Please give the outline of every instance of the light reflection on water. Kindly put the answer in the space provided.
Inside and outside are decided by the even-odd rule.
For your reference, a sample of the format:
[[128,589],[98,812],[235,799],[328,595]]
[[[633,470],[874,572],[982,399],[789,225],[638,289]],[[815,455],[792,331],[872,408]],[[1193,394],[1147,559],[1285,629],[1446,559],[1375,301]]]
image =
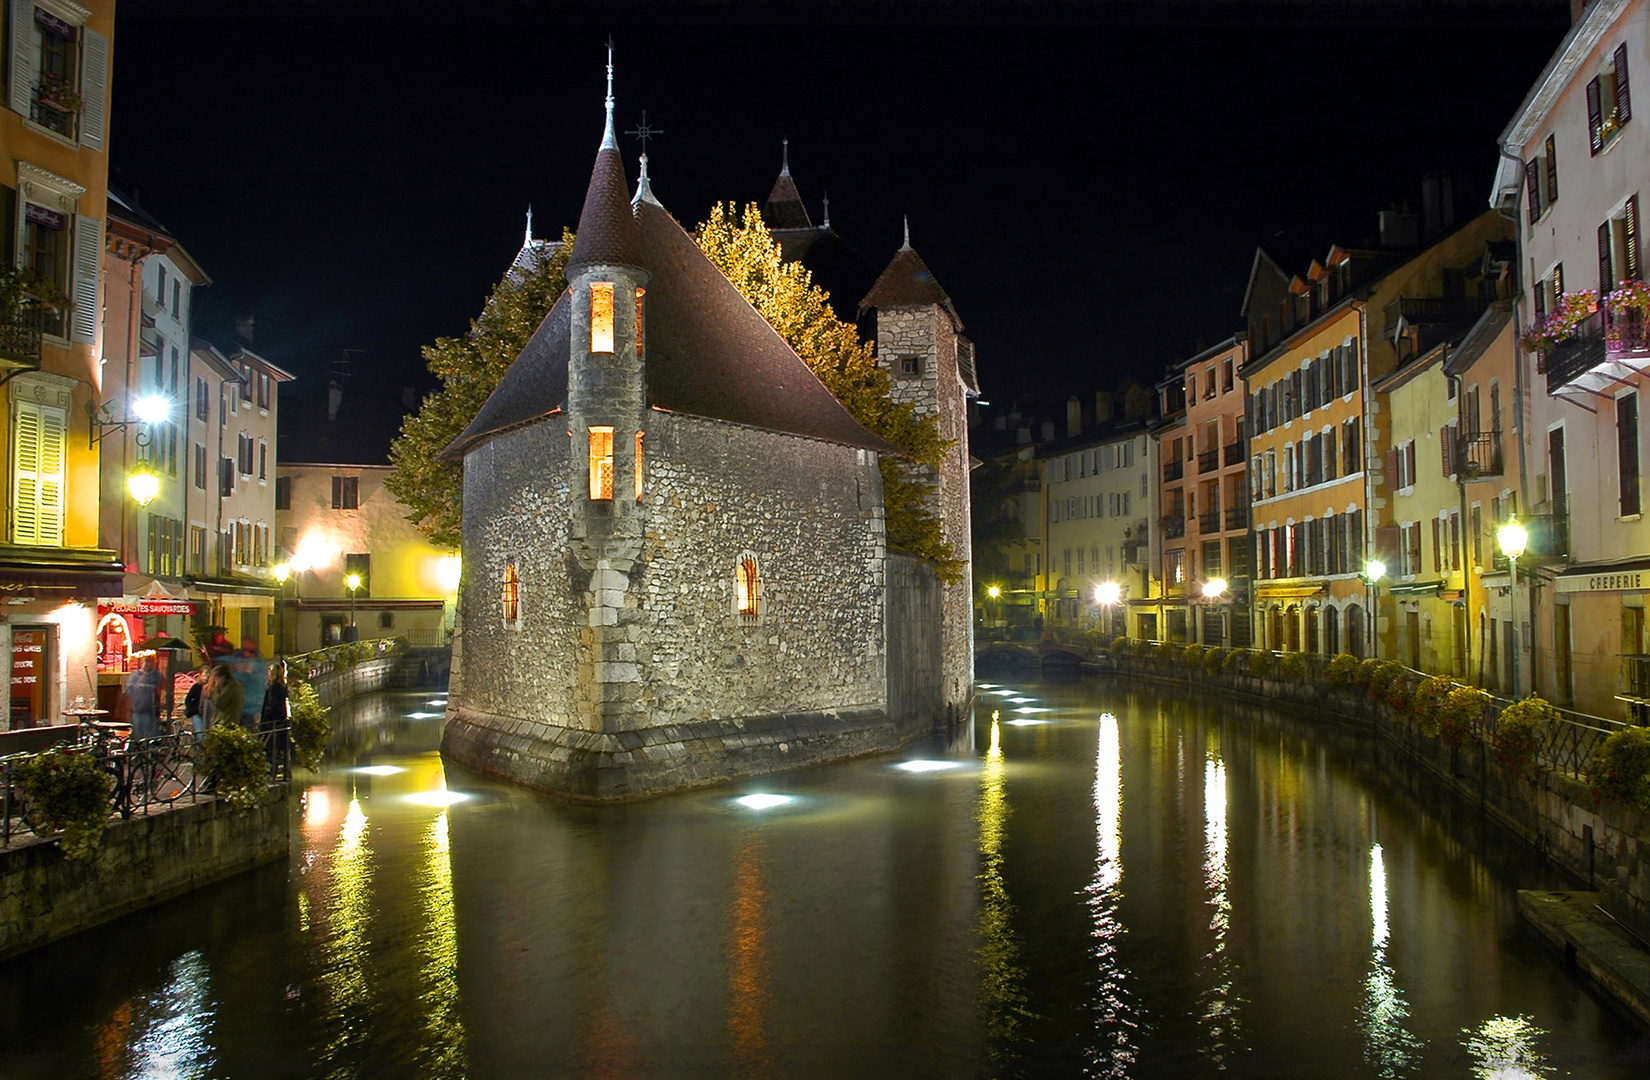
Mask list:
[[936,747],[773,779],[793,804],[753,812],[725,788],[616,808],[569,807],[445,766],[434,748],[439,722],[407,719],[428,696],[369,699],[341,737],[345,756],[296,803],[292,863],[229,881],[0,966],[0,1076],[642,1077],[1171,1076],[1546,1076],[1558,1059],[1576,1076],[1636,1076],[1619,1058],[1634,1039],[1519,928],[1510,889],[1561,885],[1536,860],[1373,785],[1367,747],[1328,748],[1298,724],[1237,707],[1218,710],[1082,684],[1036,687],[1040,726],[1002,720],[982,696],[974,761]]

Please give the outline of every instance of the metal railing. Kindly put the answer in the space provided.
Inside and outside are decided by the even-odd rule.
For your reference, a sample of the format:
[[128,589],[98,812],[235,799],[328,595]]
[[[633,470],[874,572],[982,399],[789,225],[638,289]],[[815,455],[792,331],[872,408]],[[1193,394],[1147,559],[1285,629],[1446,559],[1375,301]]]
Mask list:
[[36,300],[24,298],[13,312],[0,313],[0,364],[36,371],[40,367],[42,339],[44,335],[46,307]]
[[450,643],[448,633],[444,628],[412,628],[403,632],[402,636],[405,640],[408,649],[429,649],[446,647]]
[[1210,450],[1199,453],[1197,461],[1199,473],[1212,471],[1218,468],[1220,464],[1220,452],[1216,450]]
[[1544,350],[1538,362],[1538,371],[1545,373],[1547,393],[1552,393],[1601,364],[1607,359],[1600,314],[1595,311],[1580,323],[1574,335]]
[[1225,512],[1225,529],[1232,530],[1246,528],[1249,522],[1249,508],[1245,506],[1227,508]]
[[1182,479],[1184,474],[1184,463],[1177,459],[1165,463],[1163,470],[1163,474],[1165,482],[1170,482]]
[[1243,443],[1240,441],[1226,444],[1224,448],[1224,464],[1228,466],[1244,464],[1245,458],[1245,449]]
[[1642,354],[1650,352],[1650,321],[1644,312],[1632,307],[1612,307],[1607,302],[1600,306],[1604,308],[1604,330],[1607,353],[1613,356]]
[[1462,464],[1463,471],[1469,477],[1499,476],[1503,471],[1502,437],[1499,431],[1460,435],[1458,445],[1458,457]]
[[355,664],[402,654],[409,643],[406,635],[393,637],[370,639],[330,646],[308,653],[286,656],[286,663],[302,678],[309,680]]
[[1221,530],[1221,513],[1217,510],[1199,515],[1199,532],[1204,533],[1214,533]]
[[1185,533],[1185,518],[1176,516],[1164,518],[1161,523],[1163,539],[1175,539],[1182,538]]

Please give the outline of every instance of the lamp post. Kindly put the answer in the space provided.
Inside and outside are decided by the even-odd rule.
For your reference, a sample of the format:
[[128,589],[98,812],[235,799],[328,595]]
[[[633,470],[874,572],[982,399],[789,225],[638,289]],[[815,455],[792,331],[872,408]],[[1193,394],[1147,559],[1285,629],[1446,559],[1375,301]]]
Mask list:
[[1377,559],[1367,560],[1361,577],[1367,588],[1372,589],[1368,616],[1370,656],[1375,658],[1379,657],[1378,626],[1378,603],[1380,583],[1386,572],[1385,563]]
[[293,569],[287,562],[279,562],[271,569],[278,586],[275,602],[277,619],[277,657],[284,656],[284,589]]
[[999,600],[1002,591],[998,585],[990,585],[986,591],[989,599],[993,602],[992,607],[996,609],[996,622],[1000,624],[1000,604],[996,602]]
[[356,593],[362,582],[361,574],[352,572],[345,578],[345,583],[350,593],[350,614],[351,640],[357,640],[355,613]]
[[1512,696],[1516,699],[1519,695],[1520,666],[1519,661],[1519,626],[1517,596],[1517,561],[1527,548],[1528,531],[1517,521],[1515,513],[1497,531],[1497,544],[1509,560],[1511,593],[1512,627],[1510,646],[1512,661]]
[[1095,599],[1107,613],[1107,619],[1108,631],[1115,633],[1115,609],[1120,600],[1121,588],[1119,584],[1113,581],[1106,581],[1098,585],[1095,590]]

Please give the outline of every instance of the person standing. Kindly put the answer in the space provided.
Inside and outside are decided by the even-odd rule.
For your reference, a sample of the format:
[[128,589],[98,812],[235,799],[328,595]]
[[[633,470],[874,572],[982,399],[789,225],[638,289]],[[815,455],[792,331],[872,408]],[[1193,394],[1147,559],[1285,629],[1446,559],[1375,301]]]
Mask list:
[[212,682],[208,692],[211,709],[209,721],[212,725],[241,722],[244,700],[244,694],[240,685],[227,665],[219,662],[213,669]]
[[289,720],[289,695],[285,677],[285,663],[278,661],[270,665],[268,686],[263,695],[260,730],[263,736],[272,774],[278,776],[282,775],[281,766],[286,761]]
[[184,711],[191,723],[197,738],[205,734],[206,722],[205,717],[209,692],[207,686],[211,678],[212,667],[208,664],[202,664],[197,670],[195,679],[186,695],[184,703]]
[[124,687],[126,709],[132,739],[153,739],[159,735],[158,721],[161,681],[155,656],[151,654],[143,659],[141,666],[128,675]]

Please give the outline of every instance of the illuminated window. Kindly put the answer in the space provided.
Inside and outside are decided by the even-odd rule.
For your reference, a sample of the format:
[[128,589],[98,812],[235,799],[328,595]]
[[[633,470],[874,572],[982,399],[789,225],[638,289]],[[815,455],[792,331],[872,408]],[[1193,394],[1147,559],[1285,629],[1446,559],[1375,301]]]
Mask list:
[[613,472],[614,466],[613,427],[589,427],[589,472],[590,498],[594,500],[611,500],[613,496]]
[[519,625],[520,618],[519,601],[519,581],[517,565],[513,560],[505,564],[502,586],[502,613],[505,624],[514,627]]
[[643,433],[637,431],[635,441],[634,484],[635,498],[639,503],[642,499],[643,487]]
[[635,330],[636,354],[639,360],[643,355],[644,343],[644,304],[645,288],[636,288],[635,293],[636,310],[635,315],[636,324]]
[[590,349],[592,353],[612,353],[614,349],[614,284],[609,282],[595,282],[590,285],[590,316],[591,338]]
[[747,556],[741,559],[736,570],[736,594],[738,615],[746,619],[755,619],[759,613],[760,591],[758,570],[755,558]]

